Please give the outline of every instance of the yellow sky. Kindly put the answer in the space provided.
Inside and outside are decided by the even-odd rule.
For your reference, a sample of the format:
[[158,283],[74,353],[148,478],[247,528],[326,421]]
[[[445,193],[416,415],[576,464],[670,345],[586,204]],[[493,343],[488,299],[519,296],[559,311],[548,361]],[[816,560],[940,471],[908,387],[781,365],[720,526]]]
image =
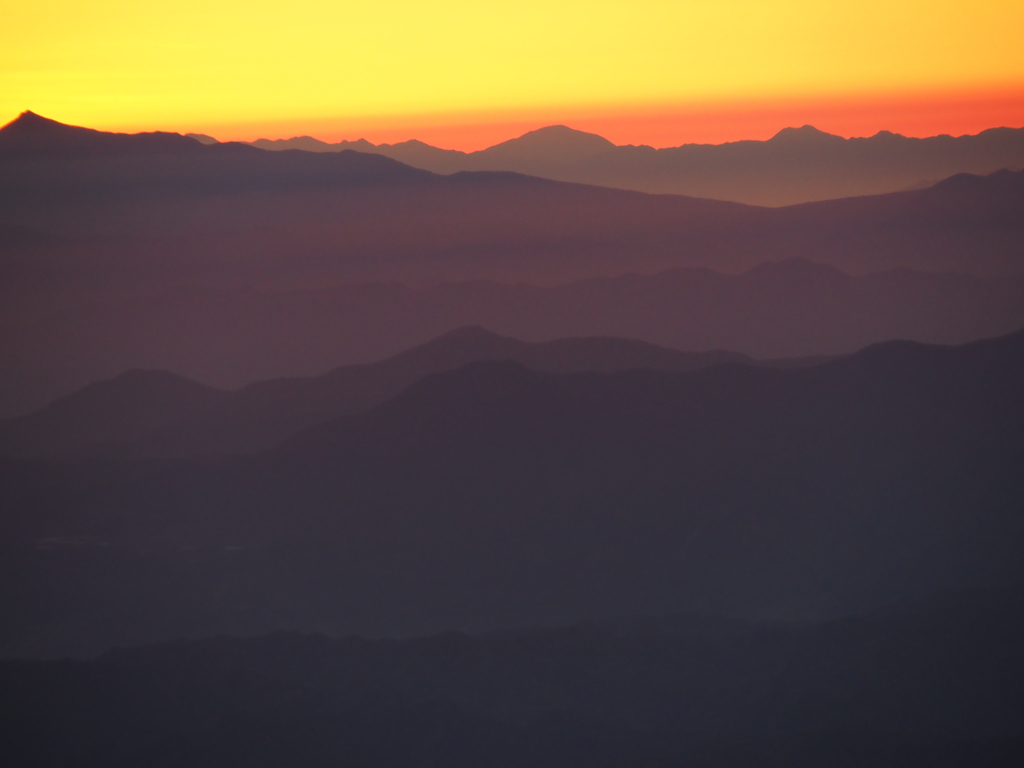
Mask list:
[[67,122],[117,130],[217,130],[223,138],[250,138],[271,126],[322,125],[358,125],[473,121],[475,116],[552,115],[564,112],[685,109],[685,105],[864,96],[998,89],[1024,92],[1023,0],[834,1],[815,0],[668,2],[655,0],[491,3],[472,1],[352,3],[321,0],[266,1],[130,0],[0,0],[0,123],[27,109]]

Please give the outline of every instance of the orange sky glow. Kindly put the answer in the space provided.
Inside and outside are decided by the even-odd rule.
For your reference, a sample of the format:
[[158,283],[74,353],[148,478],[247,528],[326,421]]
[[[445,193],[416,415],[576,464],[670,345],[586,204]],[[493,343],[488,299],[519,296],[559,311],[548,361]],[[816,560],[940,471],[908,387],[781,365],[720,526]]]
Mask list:
[[614,142],[660,146],[768,138],[783,127],[807,124],[845,136],[871,135],[883,129],[914,136],[974,133],[993,126],[1024,127],[1024,47],[1018,42],[1024,19],[1021,0],[865,0],[824,3],[819,0],[631,0],[519,0],[516,4],[439,0],[429,4],[400,0],[378,5],[330,0],[225,0],[216,4],[191,0],[39,0],[6,6],[0,32],[0,123],[27,109],[65,122],[118,131],[165,130],[207,133],[225,141],[310,135],[329,141],[364,138],[379,144],[415,138],[446,148],[475,150],[556,122],[601,134]]
[[244,125],[206,126],[203,131],[222,140],[244,140],[312,135],[327,142],[364,138],[376,144],[395,143],[414,138],[439,147],[473,152],[546,125],[565,124],[576,129],[596,133],[617,144],[643,144],[661,148],[690,143],[714,144],[748,139],[767,140],[783,127],[810,124],[827,132],[846,137],[869,136],[883,129],[913,137],[974,134],[996,126],[1024,127],[1024,86],[1020,88],[984,89],[947,93],[922,93],[849,97],[812,97],[718,103],[663,105],[632,105],[628,108],[555,109],[520,112],[403,116],[387,119],[319,119],[263,122]]

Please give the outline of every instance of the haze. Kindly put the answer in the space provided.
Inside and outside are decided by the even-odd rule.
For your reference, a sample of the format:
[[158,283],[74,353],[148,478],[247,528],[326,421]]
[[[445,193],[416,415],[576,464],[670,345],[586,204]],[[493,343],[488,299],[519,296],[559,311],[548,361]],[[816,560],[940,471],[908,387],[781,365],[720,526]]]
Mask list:
[[1005,2],[681,2],[361,3],[59,1],[5,6],[0,14],[0,767],[410,768],[1020,768],[1024,763],[1024,57],[1024,4]]

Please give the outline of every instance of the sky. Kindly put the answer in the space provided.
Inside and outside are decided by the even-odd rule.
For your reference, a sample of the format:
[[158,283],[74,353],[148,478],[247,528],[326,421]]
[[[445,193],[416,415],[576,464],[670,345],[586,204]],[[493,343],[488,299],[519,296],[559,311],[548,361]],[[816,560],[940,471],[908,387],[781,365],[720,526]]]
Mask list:
[[416,138],[449,148],[475,150],[544,125],[559,123],[600,133],[615,142],[660,146],[768,137],[785,126],[810,124],[840,135],[870,135],[882,129],[913,135],[974,133],[998,125],[1024,126],[1024,3],[1019,0],[896,1],[718,0],[712,2],[519,0],[515,3],[470,1],[349,3],[327,0],[220,0],[146,0],[0,0],[0,123],[27,109],[64,122],[117,131],[164,130],[207,133],[221,139],[280,138],[306,134],[332,141],[364,137],[376,143]]

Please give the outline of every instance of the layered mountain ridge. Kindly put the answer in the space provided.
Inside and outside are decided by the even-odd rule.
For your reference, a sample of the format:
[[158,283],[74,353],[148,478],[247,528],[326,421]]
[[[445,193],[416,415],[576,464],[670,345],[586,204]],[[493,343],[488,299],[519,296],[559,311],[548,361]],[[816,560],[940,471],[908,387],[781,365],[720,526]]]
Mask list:
[[[821,622],[747,624],[708,616],[657,616],[471,636],[455,632],[401,641],[281,633],[255,638],[223,638],[116,649],[89,661],[0,662],[0,709],[6,713],[0,759],[17,765],[195,766],[214,753],[255,767],[295,762],[318,768],[353,762],[353,754],[376,766],[403,766],[419,762],[466,768],[477,766],[683,764],[697,768],[862,764],[883,768],[929,765],[1015,765],[1024,757],[1024,737],[1014,706],[1024,675],[1017,652],[1024,639],[1021,592],[955,591],[865,615]],[[68,704],[88,700],[88,708]]]
[[659,149],[643,146],[617,146],[599,136],[561,126],[548,126],[483,150],[468,153],[438,149],[417,141],[377,145],[363,140],[330,144],[307,137],[271,141],[258,139],[252,145],[271,150],[292,149],[331,153],[347,149],[386,155],[414,167],[447,174],[463,171],[514,171],[545,178],[663,194],[668,193],[770,206],[789,205],[816,200],[885,193],[931,185],[955,173],[987,174],[1003,169],[1024,170],[1024,128],[994,128],[974,136],[909,138],[883,130],[871,137],[845,139],[808,126],[784,129],[766,141],[741,141],[718,145],[689,145]]
[[[633,340],[591,337],[530,344],[468,326],[374,364],[338,368],[316,377],[281,379],[253,383],[233,392],[214,389],[163,371],[131,370],[110,380],[94,383],[26,417],[0,422],[0,456],[55,456],[197,457],[255,452],[272,446],[310,426],[368,409],[386,400],[427,375],[476,361],[511,360],[535,370],[555,372],[623,370],[637,368],[682,371],[728,362],[755,363],[749,356],[721,351],[686,353]],[[795,365],[799,360],[766,364]]]
[[315,376],[341,365],[374,362],[469,324],[533,343],[565,337],[603,336],[636,339],[677,350],[729,350],[760,359],[846,354],[871,343],[898,338],[934,343],[958,343],[1006,333],[1024,325],[1024,278],[991,278],[897,270],[854,277],[824,265],[794,260],[761,266],[736,276],[701,268],[597,278],[548,287],[473,281],[417,289],[395,283],[366,283],[307,290],[254,290],[205,287],[166,289],[136,296],[63,297],[52,307],[42,302],[27,317],[14,315],[15,304],[6,305],[10,319],[0,334],[0,357],[8,371],[0,389],[3,416],[21,415],[97,380],[110,378],[132,368],[169,370],[222,389],[236,389],[256,381],[288,376]]
[[60,655],[173,637],[257,633],[275,629],[393,635],[545,625],[634,613],[709,612],[748,617],[836,616],[948,588],[997,588],[1024,584],[1019,555],[1024,529],[1019,513],[1024,455],[1024,331],[953,348],[893,341],[810,367],[771,368],[731,362],[690,371],[540,372],[506,361],[483,361],[428,375],[385,402],[362,412],[321,422],[264,452],[200,463],[95,456],[77,461],[0,460],[0,479],[7,491],[0,612],[6,617],[0,643],[6,654]]

